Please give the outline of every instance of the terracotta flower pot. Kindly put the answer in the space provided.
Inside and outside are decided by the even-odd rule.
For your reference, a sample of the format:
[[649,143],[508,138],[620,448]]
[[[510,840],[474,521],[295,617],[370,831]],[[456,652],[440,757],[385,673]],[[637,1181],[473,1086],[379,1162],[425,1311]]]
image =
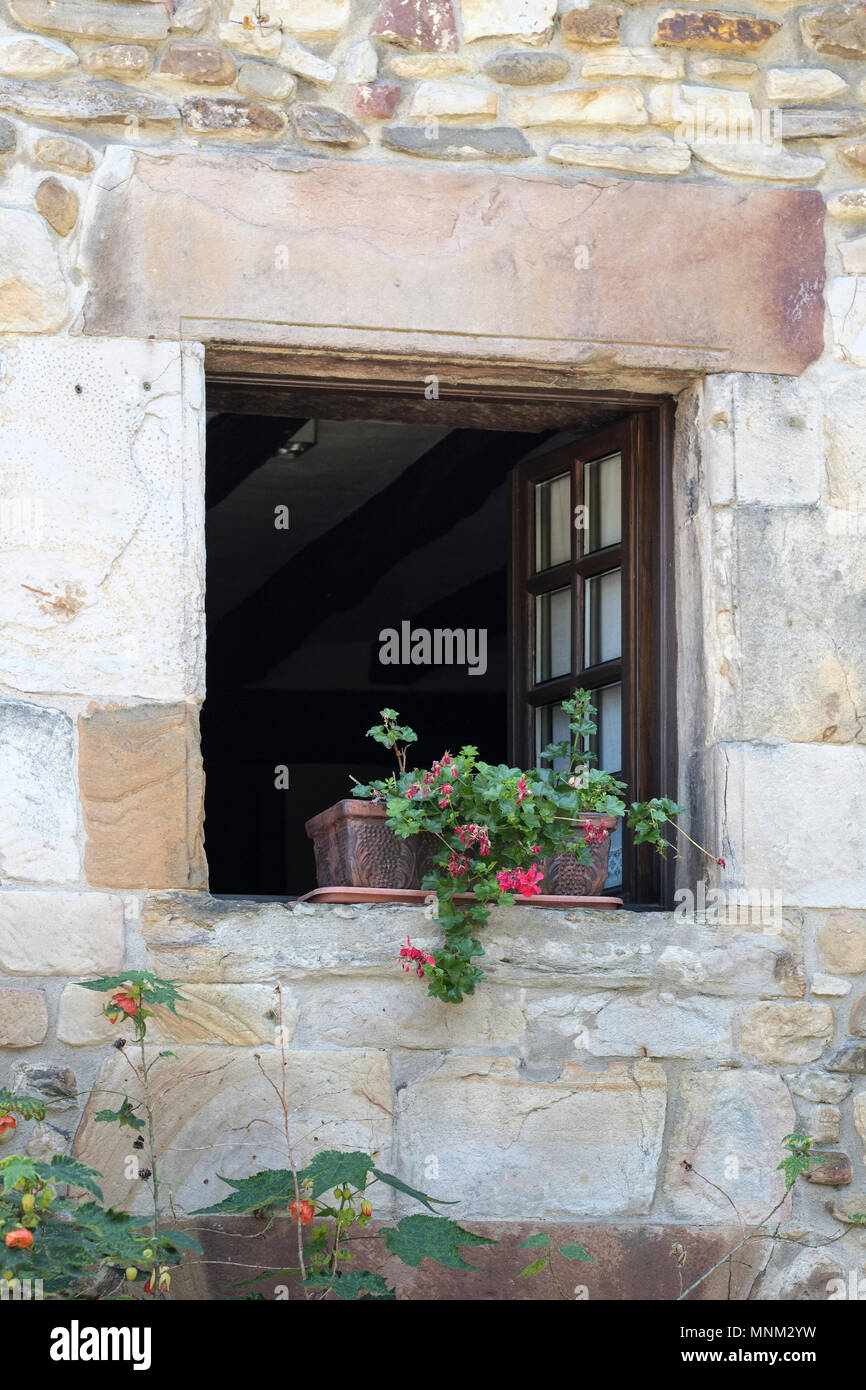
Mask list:
[[599,813],[585,812],[578,817],[579,825],[605,828],[607,832],[602,842],[588,845],[592,856],[592,863],[585,867],[578,864],[573,853],[564,852],[544,863],[545,877],[541,886],[542,893],[557,896],[597,897],[602,894],[607,877],[611,837],[618,825],[618,817]]
[[385,808],[369,801],[347,798],[336,803],[307,822],[305,827],[308,837],[313,841],[318,885],[322,888],[336,886],[396,889],[420,888],[422,879],[431,866],[439,840],[434,834],[423,832],[402,840],[387,826]]

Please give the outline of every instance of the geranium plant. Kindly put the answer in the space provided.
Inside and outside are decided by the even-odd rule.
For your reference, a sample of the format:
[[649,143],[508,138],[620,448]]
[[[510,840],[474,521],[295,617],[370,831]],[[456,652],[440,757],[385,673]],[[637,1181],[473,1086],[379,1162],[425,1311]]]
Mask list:
[[[588,742],[596,731],[595,711],[589,691],[579,690],[561,705],[569,720],[569,739],[548,745],[540,757],[545,766],[528,770],[482,762],[475,747],[466,745],[454,756],[446,752],[426,770],[407,769],[407,749],[418,737],[411,729],[398,723],[399,715],[389,708],[381,712],[382,723],[368,730],[368,736],[395,751],[398,771],[387,778],[354,787],[353,795],[377,801],[386,807],[388,825],[402,840],[426,830],[441,841],[432,869],[422,882],[436,897],[435,918],[444,930],[444,943],[434,957],[407,942],[400,954],[403,965],[427,980],[430,996],[457,1003],[485,977],[473,961],[484,953],[476,933],[485,925],[493,904],[514,904],[516,894],[527,899],[541,892],[544,862],[564,852],[572,853],[579,865],[591,863],[590,844],[609,833],[603,826],[581,824],[580,817],[589,812],[625,817],[625,784],[596,766]],[[637,844],[648,843],[664,856],[671,843],[661,834],[662,827],[685,809],[666,797],[630,805],[627,818]]]

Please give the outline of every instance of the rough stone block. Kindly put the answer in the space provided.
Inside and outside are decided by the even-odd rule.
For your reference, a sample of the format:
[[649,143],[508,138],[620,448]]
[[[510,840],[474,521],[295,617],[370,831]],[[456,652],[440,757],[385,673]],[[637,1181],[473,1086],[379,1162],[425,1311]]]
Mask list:
[[[164,1006],[154,1006],[152,1019],[148,1019],[148,1039],[156,1045],[167,1046],[178,1044],[223,1044],[227,1046],[246,1047],[263,1043],[277,1044],[278,999],[273,987],[266,985],[211,985],[183,984],[179,987],[183,1000],[177,1004],[177,1017]],[[58,1040],[74,1046],[90,1046],[114,1041],[119,1036],[128,1036],[129,1030],[111,1023],[102,1011],[111,994],[101,994],[72,983],[65,987],[60,998],[57,1031]],[[284,998],[282,1021],[285,1042],[290,1041],[297,1021],[297,1008]]]
[[[13,342],[3,345],[5,432],[4,489],[9,496],[34,496],[39,502],[40,534],[0,554],[0,577],[8,626],[3,635],[5,681],[18,689],[88,695],[97,691],[104,700],[130,699],[181,700],[203,692],[204,466],[202,352],[195,344],[132,342],[119,336],[109,343],[77,337]],[[12,213],[27,223],[31,254],[46,273],[55,238],[37,213]]]
[[517,96],[511,102],[509,112],[512,122],[519,127],[550,125],[614,125],[628,127],[639,127],[647,124],[648,118],[640,91],[636,87],[611,85],[605,87],[534,93]]
[[722,1222],[730,1219],[730,1204],[717,1188],[727,1193],[745,1222],[761,1221],[785,1193],[785,1179],[777,1169],[782,1138],[793,1131],[795,1115],[784,1081],[774,1075],[746,1070],[686,1073],[679,1082],[684,1106],[668,1148],[665,1190],[675,1214],[696,1222]]
[[55,40],[26,35],[0,35],[0,74],[7,77],[40,78],[60,75],[77,66],[79,61],[77,54],[67,45]]
[[[310,40],[322,41],[337,38],[349,19],[350,0],[267,0],[266,10],[269,24],[282,26],[282,32]],[[230,22],[242,23],[243,19],[252,13],[249,0],[232,0],[229,16]]]
[[498,109],[498,99],[496,94],[469,82],[439,82],[422,82],[414,92],[410,109],[410,117],[424,121],[433,118],[450,118],[495,117]]
[[[221,1202],[231,1191],[215,1177],[213,1142],[220,1143],[218,1171],[230,1178],[246,1177],[267,1167],[289,1168],[283,1134],[283,1116],[273,1087],[282,1085],[280,1050],[265,1048],[258,1055],[227,1048],[182,1047],[175,1058],[158,1059],[151,1072],[151,1083],[159,1094],[156,1137],[170,1172],[173,1202],[180,1213]],[[321,1149],[365,1150],[381,1165],[390,1169],[391,1103],[390,1069],[386,1056],[378,1051],[293,1052],[286,1055],[286,1092],[290,1109],[290,1132],[296,1164],[303,1166]],[[136,1083],[122,1057],[115,1053],[104,1062],[75,1138],[74,1154],[103,1173],[105,1201],[125,1210],[146,1211],[152,1199],[144,1182],[132,1184],[124,1176],[124,1159],[129,1150],[128,1130],[94,1121],[98,1110],[115,1104],[118,1089],[137,1101]]]
[[464,42],[469,43],[479,39],[494,37],[515,37],[532,46],[543,46],[552,35],[558,0],[462,0],[463,34]]
[[834,1018],[831,1006],[804,1002],[782,1003],[761,1001],[747,1005],[743,1013],[741,1037],[741,1050],[746,1054],[764,1063],[804,1063],[816,1060],[824,1050],[833,1033]]
[[[426,1157],[437,1155],[440,1180],[427,1180],[426,1190],[434,1195],[468,1193],[452,1213],[475,1217],[504,1217],[518,1210],[524,1218],[639,1216],[649,1210],[653,1197],[664,1129],[666,1085],[663,1069],[649,1061],[613,1064],[599,1073],[569,1062],[556,1082],[523,1081],[512,1059],[449,1057],[428,1075],[399,1090],[395,1121],[400,1174],[413,1186],[424,1182]],[[453,1174],[460,1173],[463,1183],[455,1185]]]
[[30,975],[95,975],[116,973],[123,964],[123,910],[120,898],[95,893],[2,891],[0,895],[0,969],[9,974]]
[[79,175],[88,173],[93,167],[93,154],[88,146],[78,141],[59,136],[46,136],[38,139],[35,145],[36,156],[40,163],[61,169],[70,173]]
[[0,875],[7,881],[68,883],[79,879],[79,854],[76,842],[77,818],[73,763],[73,732],[70,718],[59,711],[13,701],[0,701],[0,784],[3,790],[0,800]]
[[10,0],[9,8],[13,18],[26,29],[42,30],[51,33],[64,33],[84,38],[157,41],[166,38],[169,25],[166,8],[160,4],[144,3],[128,0],[122,4],[110,3],[106,0]]
[[296,986],[292,992],[299,1010],[299,1024],[295,1037],[296,1045],[313,1048],[365,1046],[386,1049],[426,1049],[469,1048],[477,1051],[486,1047],[519,1044],[525,1031],[525,1017],[519,990],[487,986],[475,996],[466,998],[458,1008],[430,998],[423,983],[400,976],[392,982],[340,980],[339,987],[321,983]]
[[846,912],[834,912],[829,915],[818,933],[817,942],[821,963],[829,969],[844,975],[862,974],[866,969],[866,913]]
[[97,887],[202,887],[206,877],[202,839],[203,791],[197,713],[190,705],[97,710],[79,721],[79,776],[82,809],[86,831],[85,870],[89,882]]
[[45,219],[60,236],[66,236],[74,227],[78,217],[79,201],[77,195],[57,178],[51,176],[42,181],[36,190],[35,201],[37,208]]
[[92,75],[100,77],[105,76],[126,81],[142,76],[148,71],[149,61],[148,51],[144,46],[135,44],[116,44],[93,49],[83,57],[82,64],[86,71]]
[[665,46],[681,45],[722,52],[750,52],[762,46],[781,29],[781,22],[748,15],[710,10],[669,9],[658,16],[653,42]]
[[[403,47],[430,52],[456,52],[459,46],[452,0],[383,0],[373,22],[370,32],[374,36]],[[468,10],[464,2],[464,37]]]
[[44,1041],[49,1026],[44,992],[34,989],[0,988],[0,1047],[24,1047],[37,1046]]
[[[21,334],[54,332],[63,326],[69,315],[67,292],[56,249],[47,227],[37,214],[14,208],[0,208],[0,332]],[[14,128],[7,122],[0,129],[0,141],[11,151],[15,146]]]

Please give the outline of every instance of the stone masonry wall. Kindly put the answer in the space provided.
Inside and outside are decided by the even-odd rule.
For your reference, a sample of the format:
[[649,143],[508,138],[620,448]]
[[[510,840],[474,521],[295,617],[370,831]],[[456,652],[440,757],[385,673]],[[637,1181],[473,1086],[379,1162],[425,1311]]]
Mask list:
[[[4,0],[0,53],[0,591],[3,611],[0,704],[0,1081],[47,1095],[47,1122],[20,1126],[15,1142],[40,1155],[73,1146],[107,1174],[107,1191],[129,1200],[119,1160],[81,1102],[95,1080],[108,1087],[119,1059],[81,977],[148,965],[184,984],[189,1016],[163,1030],[179,1061],[165,1061],[164,1119],[182,1207],[213,1194],[213,1159],[199,1150],[268,1111],[269,1093],[253,1054],[276,1066],[274,983],[282,983],[302,1145],[370,1144],[410,1181],[457,1198],[466,1221],[550,1221],[640,1231],[642,1240],[727,1228],[732,1211],[706,1178],[732,1195],[744,1219],[760,1218],[778,1193],[778,1139],[798,1125],[840,1157],[817,1184],[799,1187],[784,1232],[803,1235],[750,1268],[746,1289],[761,1297],[826,1296],[827,1279],[865,1267],[863,1232],[821,1248],[866,1201],[866,855],[864,588],[866,521],[866,19],[860,4],[796,5],[779,0],[717,12],[625,3],[556,9],[555,0],[273,0],[262,23],[242,0]],[[727,857],[723,888],[781,895],[781,923],[683,924],[666,914],[564,914],[517,908],[498,913],[488,935],[489,984],[459,1008],[436,1007],[393,961],[407,933],[423,941],[429,924],[409,910],[224,903],[207,896],[197,724],[204,688],[204,353],[202,343],[78,336],[75,326],[88,283],[78,246],[118,146],[164,151],[300,151],[328,160],[418,167],[419,159],[591,177],[819,189],[827,206],[826,350],[799,378],[722,373],[678,383],[675,491],[680,787],[692,831]],[[220,1171],[249,1172],[249,1149],[232,1147]],[[649,389],[623,370],[603,379],[608,387]],[[679,882],[695,892],[702,870],[685,859]]]

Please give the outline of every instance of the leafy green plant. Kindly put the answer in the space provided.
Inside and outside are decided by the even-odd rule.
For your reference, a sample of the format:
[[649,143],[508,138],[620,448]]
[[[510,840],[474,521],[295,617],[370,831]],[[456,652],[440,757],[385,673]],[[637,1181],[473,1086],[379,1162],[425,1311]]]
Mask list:
[[[426,770],[407,770],[407,750],[417,737],[393,709],[381,710],[382,723],[369,731],[369,736],[395,752],[398,771],[385,779],[355,786],[352,794],[384,804],[389,827],[402,839],[425,831],[434,835],[441,844],[422,886],[435,894],[435,918],[444,931],[444,944],[435,957],[407,943],[400,953],[404,968],[427,980],[429,995],[451,1003],[473,993],[485,974],[474,962],[484,951],[477,934],[484,926],[493,905],[540,894],[544,861],[569,851],[580,865],[591,864],[590,845],[604,840],[607,829],[580,820],[588,812],[623,818],[625,784],[596,766],[589,745],[597,727],[590,691],[579,690],[561,705],[569,720],[569,738],[547,746],[541,756],[543,767],[527,770],[482,762],[475,747],[465,745],[455,757],[446,752]],[[638,843],[648,843],[664,855],[668,844],[661,836],[661,827],[684,809],[666,797],[632,805],[628,815]]]
[[[447,1204],[408,1186],[400,1179],[376,1167],[369,1155],[361,1151],[320,1151],[308,1166],[294,1174],[289,1170],[265,1169],[246,1179],[219,1178],[234,1190],[218,1204],[200,1209],[194,1215],[227,1215],[250,1214],[268,1218],[289,1214],[304,1231],[298,1265],[263,1271],[233,1287],[244,1288],[281,1277],[301,1275],[301,1286],[317,1299],[332,1295],[341,1301],[392,1300],[397,1296],[380,1273],[353,1267],[356,1257],[350,1247],[353,1241],[378,1239],[407,1266],[416,1267],[425,1257],[457,1270],[475,1268],[460,1255],[460,1248],[496,1242],[468,1231],[434,1211],[434,1205]],[[410,1196],[435,1214],[406,1216],[395,1225],[375,1232],[366,1231],[374,1213],[370,1195],[377,1182]],[[302,1196],[294,1197],[296,1185]]]
[[551,1238],[543,1233],[536,1233],[519,1243],[516,1248],[523,1249],[542,1250],[542,1254],[538,1256],[521,1271],[519,1277],[524,1278],[532,1278],[543,1273],[548,1274],[562,1297],[570,1297],[562,1287],[553,1259],[555,1253],[565,1260],[595,1263],[584,1247],[573,1243],[564,1243],[555,1247]]

